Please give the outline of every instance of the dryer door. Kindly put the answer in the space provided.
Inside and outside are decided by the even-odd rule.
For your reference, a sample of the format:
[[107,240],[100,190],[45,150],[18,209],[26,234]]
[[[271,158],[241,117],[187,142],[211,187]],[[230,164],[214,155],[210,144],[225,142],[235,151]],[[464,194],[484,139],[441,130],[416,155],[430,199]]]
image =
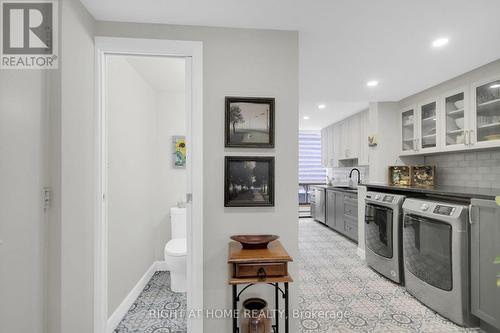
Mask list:
[[393,258],[393,210],[383,206],[367,203],[365,209],[365,236],[366,246],[375,253],[386,258]]
[[448,291],[452,290],[452,228],[450,224],[420,216],[406,214],[404,218],[403,239],[404,259],[405,267],[414,275],[423,281],[435,287]]

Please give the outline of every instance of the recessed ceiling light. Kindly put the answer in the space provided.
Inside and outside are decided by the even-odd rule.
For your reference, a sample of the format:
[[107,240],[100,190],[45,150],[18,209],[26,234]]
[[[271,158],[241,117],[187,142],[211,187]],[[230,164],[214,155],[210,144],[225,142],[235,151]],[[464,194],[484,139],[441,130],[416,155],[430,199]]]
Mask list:
[[319,104],[318,107],[318,109],[325,109],[326,107],[326,105],[324,104]]
[[447,43],[448,45],[449,39],[447,38],[441,38],[434,40],[432,44],[433,47],[438,48],[446,45]]
[[308,116],[304,116],[303,118],[304,120],[308,120],[311,118]]
[[379,82],[375,80],[370,80],[372,81],[368,81],[367,84],[368,87],[373,87],[378,86]]
[[500,88],[500,84],[494,84],[490,86],[491,89]]

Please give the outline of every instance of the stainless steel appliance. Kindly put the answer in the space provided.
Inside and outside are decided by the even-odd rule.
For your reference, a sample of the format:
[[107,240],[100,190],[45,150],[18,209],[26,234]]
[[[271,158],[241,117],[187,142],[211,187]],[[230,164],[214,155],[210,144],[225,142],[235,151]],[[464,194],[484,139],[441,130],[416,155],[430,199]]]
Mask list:
[[326,207],[325,202],[325,196],[326,196],[325,192],[325,188],[321,187],[317,186],[319,187],[312,187],[314,191],[313,190],[314,195],[310,198],[311,206],[311,215],[313,219],[322,223],[325,223],[325,211]]
[[457,204],[417,199],[406,199],[403,205],[404,217],[403,238],[404,271],[406,289],[419,300],[448,319],[462,326],[477,326],[477,319],[471,315],[470,304],[468,213],[468,207]]
[[367,192],[365,203],[365,244],[366,260],[369,266],[384,276],[397,283],[403,283],[401,235],[402,225],[402,205],[406,196],[383,193],[371,192]]

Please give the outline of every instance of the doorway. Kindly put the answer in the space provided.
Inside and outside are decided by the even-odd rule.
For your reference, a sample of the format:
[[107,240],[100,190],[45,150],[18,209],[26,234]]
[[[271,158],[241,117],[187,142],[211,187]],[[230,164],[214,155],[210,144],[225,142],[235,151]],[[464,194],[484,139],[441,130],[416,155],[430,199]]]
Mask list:
[[[95,315],[94,333],[112,332],[141,305],[144,324],[163,325],[167,328],[178,329],[178,321],[166,323],[164,312],[160,315],[154,305],[142,301],[141,296],[154,286],[162,297],[170,292],[178,298],[180,306],[175,315],[186,315],[187,311],[202,309],[203,286],[202,215],[203,210],[202,173],[202,43],[194,42],[97,37],[96,41],[97,87],[97,188],[98,211],[96,217]],[[180,208],[185,211],[185,265],[187,273],[185,293],[174,293],[171,289],[172,267],[165,262],[166,243],[173,238],[170,221]],[[188,317],[186,324],[188,332],[202,332],[202,318]],[[182,159],[183,152],[185,157],[184,166]]]

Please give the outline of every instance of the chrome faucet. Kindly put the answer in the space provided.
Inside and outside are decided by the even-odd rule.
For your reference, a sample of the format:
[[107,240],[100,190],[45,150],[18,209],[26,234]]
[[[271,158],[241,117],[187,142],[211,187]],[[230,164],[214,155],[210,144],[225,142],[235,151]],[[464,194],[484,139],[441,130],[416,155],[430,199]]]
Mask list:
[[355,168],[351,169],[351,170],[349,174],[349,186],[352,186],[352,175],[353,171],[357,171],[358,177],[357,184],[358,184],[362,183],[360,181],[360,173],[359,169]]

